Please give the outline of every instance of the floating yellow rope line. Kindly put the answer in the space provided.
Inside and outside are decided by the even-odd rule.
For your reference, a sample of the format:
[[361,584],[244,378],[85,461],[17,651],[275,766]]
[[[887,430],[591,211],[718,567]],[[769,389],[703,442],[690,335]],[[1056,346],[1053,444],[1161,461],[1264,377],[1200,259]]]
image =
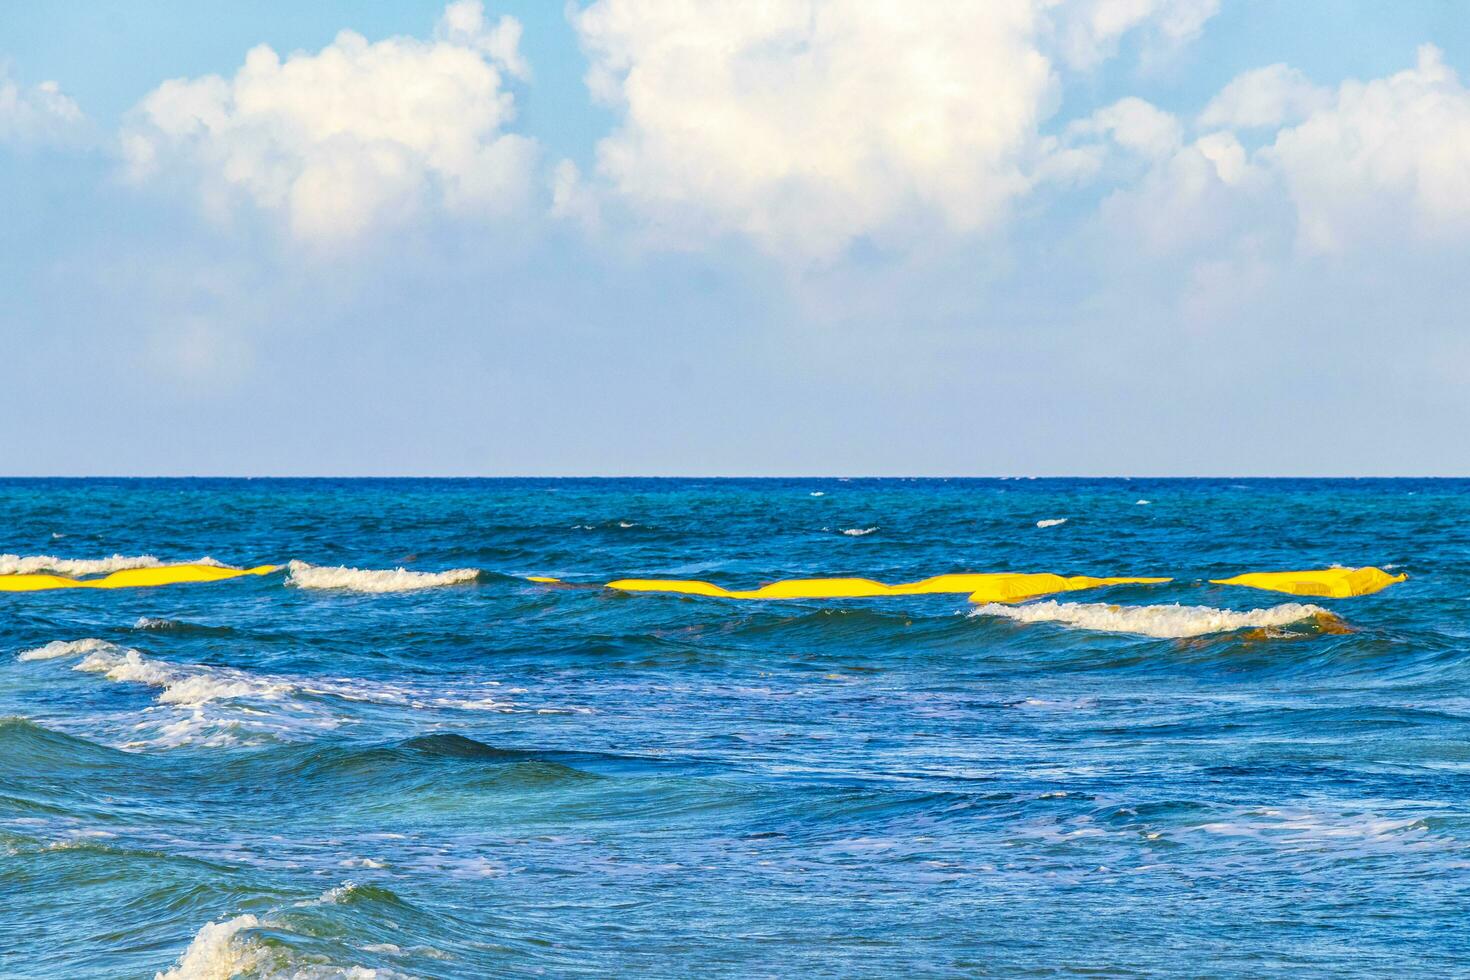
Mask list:
[[661,579],[622,579],[607,583],[606,588],[629,592],[654,592],[741,599],[783,599],[850,598],[934,594],[968,594],[972,602],[1014,602],[1049,594],[1120,584],[1153,584],[1170,582],[1170,578],[1063,576],[1046,573],[968,573],[941,575],[910,583],[890,585],[864,578],[815,578],[778,581],[753,590],[730,590],[705,581]]
[[[1048,573],[962,573],[936,576],[914,582],[891,585],[864,578],[815,578],[782,580],[751,590],[730,590],[706,581],[669,579],[618,579],[603,587],[625,592],[650,592],[741,599],[804,599],[853,598],[937,594],[966,594],[974,603],[1013,603],[1051,594],[1123,584],[1156,584],[1174,581],[1164,577],[1066,577]],[[0,592],[23,592],[70,588],[110,589],[158,586],[190,582],[208,582],[269,574],[280,566],[265,565],[244,569],[205,564],[176,564],[116,571],[101,578],[81,579],[49,574],[0,574]],[[1246,573],[1227,579],[1211,580],[1213,584],[1237,585],[1302,596],[1341,598],[1372,594],[1407,578],[1406,574],[1391,575],[1375,567]],[[544,584],[562,584],[557,578],[531,575],[529,581]]]
[[1342,598],[1373,594],[1407,578],[1405,574],[1391,575],[1378,568],[1369,566],[1358,568],[1334,568],[1318,570],[1248,573],[1221,580],[1210,580],[1214,584],[1237,585],[1301,596]]
[[178,564],[120,570],[101,578],[91,579],[76,579],[63,576],[46,574],[18,574],[0,575],[0,592],[24,592],[69,588],[109,589],[158,586],[189,582],[210,582],[252,575],[265,575],[276,570],[280,566],[266,565],[243,569],[203,564]]

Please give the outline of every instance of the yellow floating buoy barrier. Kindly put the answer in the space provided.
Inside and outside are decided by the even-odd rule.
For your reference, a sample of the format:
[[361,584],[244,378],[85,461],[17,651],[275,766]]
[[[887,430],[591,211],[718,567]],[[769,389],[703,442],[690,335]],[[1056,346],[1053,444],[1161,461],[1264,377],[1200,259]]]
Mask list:
[[190,582],[211,582],[251,575],[266,575],[276,570],[280,566],[266,565],[245,569],[205,564],[178,564],[120,570],[101,578],[89,579],[76,579],[52,574],[20,574],[0,575],[0,592],[23,592],[70,588],[108,589],[150,587]]
[[1317,570],[1247,573],[1220,580],[1211,580],[1212,584],[1237,585],[1301,596],[1344,598],[1376,593],[1407,578],[1406,574],[1392,575],[1376,567],[1369,566],[1358,568],[1333,568]]
[[740,599],[801,599],[856,598],[933,594],[967,594],[972,602],[1016,602],[1043,595],[1119,584],[1155,584],[1173,581],[1166,577],[1065,577],[1048,573],[964,573],[940,575],[915,582],[891,585],[864,578],[816,578],[783,580],[752,590],[731,590],[705,581],[665,579],[621,579],[606,583],[606,588],[627,592],[652,592]]

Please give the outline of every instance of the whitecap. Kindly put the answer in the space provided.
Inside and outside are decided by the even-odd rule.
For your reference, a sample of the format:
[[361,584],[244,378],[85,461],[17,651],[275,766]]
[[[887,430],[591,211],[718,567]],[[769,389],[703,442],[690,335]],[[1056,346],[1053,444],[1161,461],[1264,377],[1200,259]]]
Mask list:
[[425,572],[411,571],[401,567],[389,570],[375,570],[344,567],[314,566],[294,559],[288,564],[289,573],[286,584],[308,589],[332,589],[368,593],[386,593],[412,591],[467,583],[476,580],[480,574],[479,569],[469,568],[453,569],[441,572]]
[[85,655],[99,652],[114,651],[118,649],[114,644],[97,638],[85,638],[71,641],[52,641],[40,647],[20,652],[16,658],[20,661],[33,661]]
[[338,863],[338,867],[377,870],[385,868],[386,864],[381,860],[368,857],[353,857],[342,860]]
[[825,496],[825,492],[821,491],[812,491],[809,495],[813,497],[820,497]]
[[0,553],[0,574],[57,574],[71,576],[79,576],[108,573],[120,570],[154,567],[164,564],[153,555],[128,556],[116,554],[106,558],[94,559],[66,559],[48,555],[24,556]]
[[1164,605],[1123,606],[1100,603],[1072,603],[1050,600],[1019,606],[990,603],[972,610],[970,615],[1000,617],[1026,623],[1047,622],[1095,631],[1123,633],[1162,638],[1186,638],[1253,627],[1277,627],[1333,614],[1317,605],[1290,603],[1242,612],[1202,606]]
[[842,529],[841,533],[845,535],[854,537],[867,535],[879,530],[879,525],[866,528],[850,528]]
[[1150,505],[1152,501],[1145,499],[1139,499],[1136,501],[1136,505]]
[[288,683],[261,678],[242,671],[226,668],[192,667],[186,668],[147,659],[136,650],[119,651],[114,647],[109,650],[99,650],[88,655],[74,670],[100,674],[113,681],[139,683],[163,689],[157,700],[162,704],[199,705],[216,700],[250,697],[276,699],[292,692],[295,687]]
[[[73,577],[108,574],[116,571],[164,566],[165,562],[152,555],[127,556],[119,554],[97,559],[67,559],[49,555],[23,556],[8,553],[0,555],[0,574],[55,574]],[[221,563],[210,557],[206,556],[188,563],[220,566]]]
[[397,980],[406,976],[394,970],[335,965],[316,955],[301,955],[276,946],[268,947],[251,936],[240,935],[250,930],[264,928],[282,931],[288,929],[285,922],[261,918],[252,914],[244,914],[219,922],[209,923],[200,929],[174,967],[167,971],[155,974],[155,980],[225,980],[246,974],[302,980]]
[[245,914],[224,921],[206,924],[197,933],[174,967],[164,973],[155,973],[155,980],[227,980],[259,966],[264,955],[264,948],[252,941],[237,941],[238,934],[245,930],[259,928],[264,924],[256,915]]
[[1059,518],[1057,519],[1048,519],[1038,520],[1035,526],[1039,528],[1044,528],[1058,526],[1067,523],[1068,518]]
[[545,711],[582,712],[585,708],[544,704],[521,705],[510,699],[526,690],[504,687],[494,680],[461,678],[446,685],[445,681],[391,683],[354,678],[306,677],[256,672],[239,668],[161,660],[96,639],[54,643],[37,649],[29,659],[47,662],[66,655],[83,657],[70,669],[117,683],[143,686],[156,692],[147,707],[127,707],[79,719],[80,733],[126,750],[229,747],[311,739],[361,719],[350,705],[363,702],[422,712],[508,713]]

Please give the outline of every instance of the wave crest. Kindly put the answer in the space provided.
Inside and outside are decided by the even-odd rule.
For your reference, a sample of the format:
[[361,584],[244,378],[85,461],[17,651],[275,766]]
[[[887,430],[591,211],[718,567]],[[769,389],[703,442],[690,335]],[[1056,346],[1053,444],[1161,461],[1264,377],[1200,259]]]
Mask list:
[[1326,617],[1337,623],[1336,615],[1317,605],[1293,603],[1241,612],[1210,607],[1173,604],[1126,606],[1097,603],[1076,603],[1045,601],[1027,605],[1013,606],[990,603],[972,610],[968,615],[1000,617],[1026,623],[1048,622],[1101,632],[1125,633],[1158,638],[1187,638],[1254,627],[1260,628],[1275,627]]
[[40,647],[23,651],[16,656],[19,661],[32,661],[54,659],[73,656],[81,656],[95,653],[116,651],[120,648],[107,641],[95,638],[85,638],[71,641],[52,641]]
[[401,567],[389,570],[360,569],[340,566],[314,566],[304,562],[293,560],[288,565],[287,584],[306,589],[334,589],[367,593],[386,593],[411,591],[463,584],[477,580],[480,576],[480,570],[472,568],[453,569],[441,572],[415,572]]
[[[165,563],[153,555],[127,556],[120,554],[98,559],[66,559],[48,555],[24,556],[6,553],[0,555],[0,574],[55,574],[73,577],[103,574],[132,569],[162,567]],[[219,565],[218,560],[205,556],[189,564]]]
[[140,683],[163,689],[157,700],[162,704],[201,705],[213,700],[247,697],[274,699],[294,691],[294,685],[270,681],[236,670],[197,667],[187,671],[182,668],[147,659],[136,650],[119,651],[116,647],[91,653],[72,669],[80,671],[100,674],[112,681]]
[[370,969],[359,966],[338,966],[317,955],[306,955],[290,949],[264,943],[252,936],[240,934],[262,928],[294,933],[288,914],[277,912],[264,919],[253,914],[243,914],[222,921],[208,923],[197,932],[174,966],[166,972],[155,973],[154,980],[224,980],[245,975],[320,980],[409,980],[405,975],[390,969]]
[[264,954],[263,948],[253,941],[236,941],[240,932],[261,927],[263,923],[256,915],[245,914],[220,922],[206,924],[197,933],[174,967],[167,971],[155,974],[155,980],[212,980],[237,976],[260,965]]

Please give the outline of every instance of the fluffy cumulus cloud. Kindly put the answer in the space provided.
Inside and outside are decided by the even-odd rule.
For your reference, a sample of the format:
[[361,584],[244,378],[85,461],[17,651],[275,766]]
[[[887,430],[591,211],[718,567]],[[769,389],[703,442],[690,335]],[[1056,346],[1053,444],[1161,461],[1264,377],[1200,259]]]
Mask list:
[[577,14],[576,25],[591,63],[592,94],[622,111],[622,125],[598,147],[598,171],[621,199],[673,235],[738,231],[779,252],[816,257],[833,254],[860,236],[881,232],[915,213],[937,216],[947,227],[969,231],[992,221],[1027,184],[1022,158],[1056,88],[1051,66],[1033,45],[1039,17],[1032,3],[1015,0],[949,4],[893,5],[854,0],[797,0],[746,6],[696,0],[601,0]]
[[433,207],[460,214],[499,214],[515,207],[525,196],[535,156],[534,142],[507,130],[516,113],[506,77],[526,78],[529,70],[519,53],[520,25],[509,16],[490,24],[477,0],[461,0],[446,7],[431,41],[399,36],[374,43],[347,29],[322,51],[282,56],[264,44],[250,51],[233,78],[213,76],[166,81],[142,100],[120,137],[128,174],[133,180],[184,179],[196,189],[207,211],[225,217],[242,201],[283,216],[296,237],[323,245],[349,240],[374,227],[405,220]]
[[[1118,173],[1107,166],[1123,158],[1148,162],[1139,179],[1119,182],[1104,204],[1104,216],[1123,223],[1144,244],[1162,251],[1194,248],[1209,242],[1230,247],[1221,237],[1227,227],[1258,242],[1263,234],[1286,240],[1307,253],[1334,253],[1387,242],[1414,241],[1427,246],[1470,239],[1470,92],[1433,46],[1424,46],[1413,67],[1383,78],[1347,81],[1335,88],[1315,85],[1298,71],[1281,64],[1246,72],[1228,84],[1190,124],[1139,99],[1125,99],[1069,126],[1054,156],[1073,163],[1068,174]],[[1198,136],[1188,140],[1182,136],[1191,127]]]
[[[830,258],[865,236],[890,236],[940,229],[963,234],[993,227],[1046,170],[1040,128],[1058,103],[1059,63],[1087,69],[1111,54],[1125,34],[1141,28],[1179,44],[1196,34],[1215,9],[1214,0],[959,0],[945,3],[888,3],[869,0],[786,0],[744,5],[715,0],[598,0],[572,15],[589,63],[592,94],[621,113],[620,125],[598,148],[596,181],[673,240],[736,232],[779,254],[805,259]],[[574,200],[571,183],[562,181],[563,200]]]
[[1383,79],[1346,82],[1297,125],[1282,129],[1271,147],[1261,153],[1264,164],[1277,170],[1286,182],[1297,210],[1305,244],[1329,252],[1404,226],[1414,235],[1438,238],[1470,235],[1470,91],[1444,62],[1440,50],[1426,45],[1419,50],[1416,66]]
[[46,81],[27,87],[12,79],[0,64],[0,144],[24,147],[68,144],[79,138],[85,124],[85,117],[76,102],[62,91],[55,81]]

